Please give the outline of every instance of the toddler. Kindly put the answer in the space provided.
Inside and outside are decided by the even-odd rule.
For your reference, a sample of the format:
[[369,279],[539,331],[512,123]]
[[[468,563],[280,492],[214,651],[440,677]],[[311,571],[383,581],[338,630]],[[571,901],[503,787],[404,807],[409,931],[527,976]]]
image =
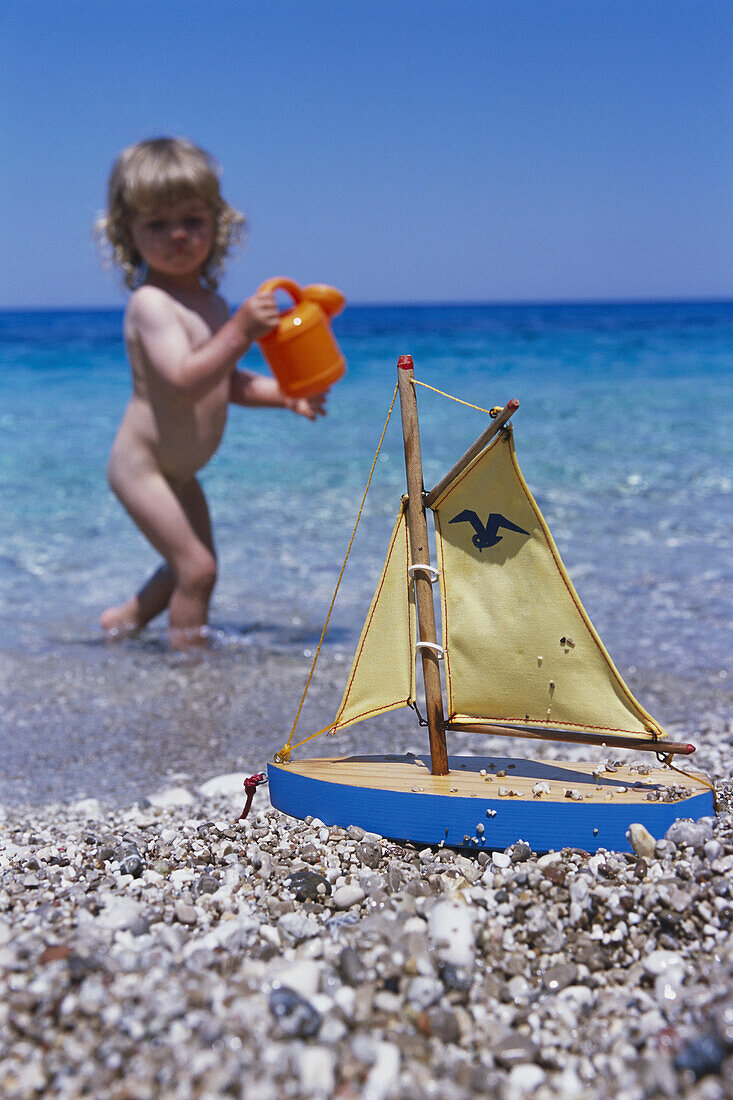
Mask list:
[[108,465],[108,483],[140,530],[165,561],[132,598],[103,612],[100,625],[109,636],[125,636],[139,629],[168,607],[170,644],[177,649],[203,642],[217,566],[207,501],[195,475],[217,451],[224,431],[229,403],[284,408],[311,419],[325,414],[325,395],[296,400],[285,396],[273,378],[237,369],[236,364],[255,340],[277,326],[279,317],[273,294],[253,294],[232,315],[216,290],[226,254],[242,230],[244,219],[221,196],[217,169],[208,154],[184,139],[163,138],[139,142],[120,153],[109,181],[108,209],[96,228],[110,245],[132,291],[124,318],[124,337],[132,374],[132,395],[115,438]]

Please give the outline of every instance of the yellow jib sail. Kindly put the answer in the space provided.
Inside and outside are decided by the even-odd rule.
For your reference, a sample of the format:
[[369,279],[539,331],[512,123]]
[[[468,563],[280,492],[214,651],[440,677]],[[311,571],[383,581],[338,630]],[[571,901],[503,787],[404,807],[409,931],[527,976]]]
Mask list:
[[517,723],[534,728],[561,727],[581,731],[638,735],[645,740],[665,732],[638,703],[620,677],[575,592],[545,522],[519,470],[511,435],[501,435],[448,486],[434,506],[439,566],[441,570],[441,602],[449,719]]
[[391,536],[385,563],[360,638],[342,701],[331,729],[337,729],[415,702],[415,671],[414,646],[417,639],[414,595],[408,572],[410,557],[406,512],[403,506]]

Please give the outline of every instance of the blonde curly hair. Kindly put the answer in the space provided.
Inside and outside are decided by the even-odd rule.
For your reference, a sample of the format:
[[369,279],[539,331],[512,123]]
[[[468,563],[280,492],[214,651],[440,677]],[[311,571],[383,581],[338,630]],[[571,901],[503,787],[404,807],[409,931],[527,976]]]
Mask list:
[[130,216],[137,212],[169,205],[192,196],[202,199],[210,208],[214,216],[214,244],[202,272],[202,283],[208,290],[215,290],[223,273],[225,259],[231,247],[240,240],[246,224],[243,215],[231,207],[221,196],[218,165],[208,153],[186,139],[164,137],[139,142],[123,150],[115,161],[109,180],[107,212],[99,217],[95,225],[95,234],[99,243],[122,269],[127,287],[134,288],[144,279],[144,261],[133,244],[129,226]]

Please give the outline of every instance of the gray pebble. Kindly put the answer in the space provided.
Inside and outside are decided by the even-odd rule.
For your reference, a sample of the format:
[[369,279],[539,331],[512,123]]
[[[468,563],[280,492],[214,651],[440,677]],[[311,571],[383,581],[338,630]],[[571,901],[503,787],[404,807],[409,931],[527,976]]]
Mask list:
[[382,855],[382,849],[380,844],[367,841],[365,841],[356,845],[356,854],[362,864],[372,869],[376,869],[379,865]]
[[674,822],[667,831],[665,838],[677,845],[684,845],[695,848],[702,847],[713,835],[711,823],[705,819],[694,821],[681,819]]
[[316,1035],[320,1029],[322,1022],[322,1017],[320,1013],[313,1005],[287,986],[281,986],[272,990],[268,1003],[270,1012],[277,1023],[282,1034],[292,1037],[306,1038]]
[[327,878],[317,872],[308,870],[301,870],[295,872],[285,880],[285,885],[295,896],[297,901],[316,900],[323,900],[332,893],[332,888]]
[[505,1069],[510,1069],[515,1066],[536,1061],[539,1051],[535,1043],[525,1036],[520,1034],[510,1034],[500,1038],[489,1047],[497,1063]]
[[343,981],[352,986],[356,986],[363,982],[366,976],[366,971],[360,955],[352,946],[347,946],[342,949],[339,959],[338,968]]
[[195,925],[198,919],[198,915],[195,907],[178,900],[175,904],[175,915],[177,920],[181,923],[187,925]]

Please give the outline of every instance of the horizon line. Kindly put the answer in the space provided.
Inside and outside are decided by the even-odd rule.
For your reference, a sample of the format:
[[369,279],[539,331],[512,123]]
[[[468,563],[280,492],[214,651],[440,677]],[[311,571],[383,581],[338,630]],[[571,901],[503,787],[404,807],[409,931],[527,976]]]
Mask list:
[[[628,306],[699,305],[733,305],[733,296],[695,297],[581,298],[476,299],[433,299],[394,301],[386,300],[347,302],[347,307],[363,309],[394,308],[477,307],[496,308],[558,306]],[[73,312],[124,312],[125,304],[103,305],[0,305],[0,314],[14,313]]]

